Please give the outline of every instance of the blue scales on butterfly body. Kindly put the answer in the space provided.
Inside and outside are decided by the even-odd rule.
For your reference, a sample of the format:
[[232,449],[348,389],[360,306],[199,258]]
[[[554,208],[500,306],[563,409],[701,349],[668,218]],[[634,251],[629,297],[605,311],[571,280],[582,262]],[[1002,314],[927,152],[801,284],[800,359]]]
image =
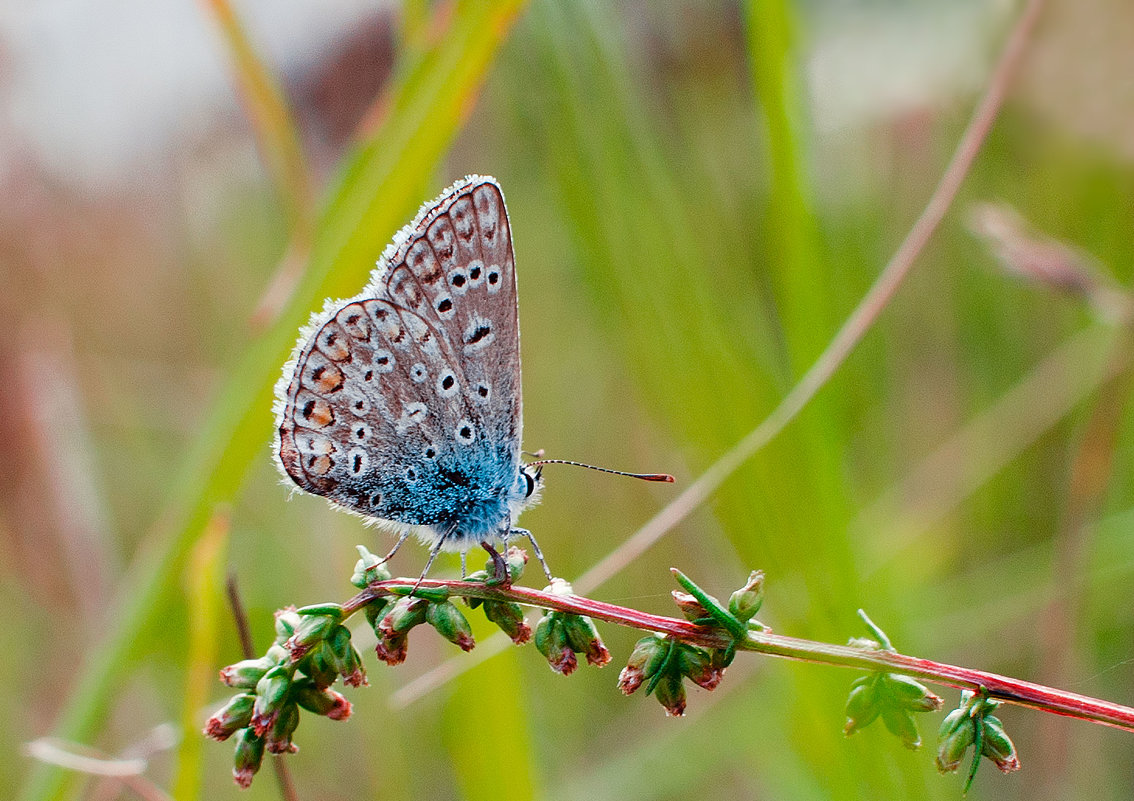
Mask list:
[[511,233],[502,191],[492,178],[472,175],[453,185],[436,200],[423,206],[412,223],[401,230],[384,253],[367,286],[356,298],[328,303],[304,331],[277,387],[275,455],[280,469],[294,485],[405,535],[415,533],[434,550],[466,551],[481,544],[490,545],[527,532],[511,528],[520,511],[538,498],[539,468],[521,464],[521,383],[516,278]]

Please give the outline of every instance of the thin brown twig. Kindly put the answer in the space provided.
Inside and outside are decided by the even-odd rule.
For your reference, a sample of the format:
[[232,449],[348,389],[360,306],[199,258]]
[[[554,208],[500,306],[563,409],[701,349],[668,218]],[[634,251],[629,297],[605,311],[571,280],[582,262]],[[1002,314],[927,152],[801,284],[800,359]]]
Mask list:
[[241,600],[235,574],[229,572],[225,585],[227,598],[240,642],[242,653],[245,659],[254,658],[256,654],[247,615]]
[[[235,574],[229,573],[226,579],[226,594],[241,644],[242,653],[245,659],[255,658],[256,653],[246,612],[242,603]],[[287,763],[282,759],[282,755],[273,755],[271,761],[277,780],[282,798],[286,801],[299,801],[294,781]]]

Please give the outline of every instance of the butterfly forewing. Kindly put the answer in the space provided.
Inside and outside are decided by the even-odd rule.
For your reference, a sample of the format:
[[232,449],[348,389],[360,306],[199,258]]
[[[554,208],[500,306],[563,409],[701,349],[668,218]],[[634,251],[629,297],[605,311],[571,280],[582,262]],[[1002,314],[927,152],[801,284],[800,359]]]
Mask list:
[[467,417],[477,425],[474,434],[498,443],[515,443],[517,460],[521,430],[521,397],[515,269],[510,229],[503,197],[497,184],[487,179],[477,179],[449,195],[424,218],[422,229],[407,244],[405,260],[388,274],[386,284],[390,297],[422,315],[434,325],[451,347]]
[[414,223],[399,234],[398,242],[364,294],[322,314],[297,355],[280,417],[278,453],[285,471],[297,485],[365,515],[415,525],[450,526],[478,502],[489,503],[514,483],[519,460],[520,420],[520,378],[515,274],[509,226],[501,192],[491,179],[471,178],[454,186],[436,202],[423,208]]

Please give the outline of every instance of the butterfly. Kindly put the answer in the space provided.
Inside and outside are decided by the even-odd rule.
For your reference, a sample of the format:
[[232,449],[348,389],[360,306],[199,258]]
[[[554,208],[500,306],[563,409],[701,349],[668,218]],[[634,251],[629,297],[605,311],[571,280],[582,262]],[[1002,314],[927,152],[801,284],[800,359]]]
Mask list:
[[[423,576],[441,550],[464,553],[481,545],[493,556],[499,578],[502,563],[494,546],[516,537],[527,537],[550,580],[551,575],[531,533],[513,526],[519,513],[539,500],[543,465],[563,460],[521,461],[522,413],[517,288],[511,229],[502,191],[493,177],[471,175],[453,184],[435,200],[426,204],[385,250],[362,293],[350,299],[329,302],[305,327],[277,385],[275,458],[280,469],[293,485],[400,534],[389,558],[412,533],[431,549]],[[654,480],[673,480],[667,476],[640,476]]]

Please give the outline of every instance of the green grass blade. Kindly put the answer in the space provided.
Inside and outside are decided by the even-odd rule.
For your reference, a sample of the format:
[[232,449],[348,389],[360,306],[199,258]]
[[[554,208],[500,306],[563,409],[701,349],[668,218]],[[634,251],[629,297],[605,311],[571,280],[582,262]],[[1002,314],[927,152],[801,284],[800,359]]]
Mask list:
[[201,787],[201,762],[206,741],[201,735],[200,712],[213,694],[217,671],[218,632],[223,605],[221,601],[229,529],[226,515],[218,514],[212,519],[190,554],[186,574],[186,593],[190,628],[186,656],[187,664],[184,694],[181,703],[181,737],[177,751],[171,796],[179,801],[191,801],[199,796]]

